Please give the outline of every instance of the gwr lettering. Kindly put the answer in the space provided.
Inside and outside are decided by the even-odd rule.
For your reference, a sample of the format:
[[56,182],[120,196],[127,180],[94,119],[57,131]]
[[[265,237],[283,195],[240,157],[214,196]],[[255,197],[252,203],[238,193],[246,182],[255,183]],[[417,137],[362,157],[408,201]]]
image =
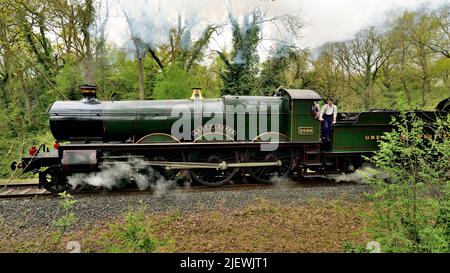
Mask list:
[[367,141],[372,140],[372,141],[375,140],[380,140],[385,139],[385,136],[381,135],[367,135],[363,138]]

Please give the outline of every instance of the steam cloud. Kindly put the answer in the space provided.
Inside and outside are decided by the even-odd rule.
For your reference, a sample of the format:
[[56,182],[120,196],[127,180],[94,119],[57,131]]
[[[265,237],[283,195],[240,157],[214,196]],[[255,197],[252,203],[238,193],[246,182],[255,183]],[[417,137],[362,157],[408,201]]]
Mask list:
[[[139,38],[144,44],[153,49],[162,44],[168,44],[171,31],[176,30],[183,30],[183,34],[181,38],[181,45],[183,49],[188,50],[195,38],[201,36],[206,31],[206,27],[211,24],[218,26],[227,26],[227,21],[231,21],[231,25],[238,24],[242,27],[243,33],[249,27],[251,18],[253,17],[255,10],[260,11],[263,16],[272,17],[291,14],[298,14],[299,11],[293,11],[290,2],[286,0],[278,1],[265,1],[229,0],[193,0],[189,1],[181,0],[135,0],[131,2],[124,0],[119,0],[119,13],[122,13],[126,19],[128,30],[133,38]],[[272,39],[276,39],[286,41],[289,35],[286,31],[280,32],[281,29],[268,22],[264,28],[266,30],[265,37]],[[221,40],[220,36],[229,37],[224,40],[231,39],[230,28],[224,32],[216,33],[213,41]],[[129,42],[124,45],[131,53],[136,50],[132,44]],[[243,62],[243,56],[238,55],[234,61],[238,63]],[[227,47],[228,40],[225,45],[216,45],[222,49]]]
[[337,182],[349,182],[360,183],[364,184],[368,183],[371,178],[379,177],[383,179],[389,178],[388,177],[388,175],[373,167],[369,165],[363,165],[361,168],[356,170],[355,172],[348,174],[343,173],[343,174],[336,176],[329,176]]
[[167,191],[176,187],[176,182],[171,180],[167,180],[156,170],[144,163],[144,161],[140,159],[132,159],[127,162],[122,162],[110,164],[102,164],[100,168],[100,172],[87,174],[79,173],[69,177],[67,182],[74,188],[81,187],[89,185],[90,186],[104,188],[111,190],[121,188],[134,181],[140,190],[152,189],[156,196],[160,196],[167,192]]

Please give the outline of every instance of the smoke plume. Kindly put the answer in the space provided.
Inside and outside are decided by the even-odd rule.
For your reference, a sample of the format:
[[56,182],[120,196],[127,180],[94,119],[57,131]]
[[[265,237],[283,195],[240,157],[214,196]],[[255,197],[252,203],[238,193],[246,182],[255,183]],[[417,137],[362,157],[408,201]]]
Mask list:
[[152,189],[156,196],[160,196],[169,190],[176,187],[176,181],[168,180],[153,168],[144,163],[144,161],[140,159],[132,159],[127,162],[105,163],[100,166],[100,172],[86,174],[80,173],[72,175],[68,178],[68,182],[74,189],[78,187],[91,186],[99,188],[104,188],[110,190],[123,188],[133,182],[134,182],[140,190]]
[[[289,0],[275,1],[225,0],[192,0],[188,1],[182,0],[137,0],[131,1],[119,0],[118,9],[119,16],[125,18],[124,23],[127,27],[126,31],[130,34],[133,39],[138,39],[153,50],[162,44],[171,44],[170,37],[172,31],[181,31],[181,47],[187,51],[194,41],[203,35],[209,25],[213,25],[221,29],[213,35],[212,42],[209,46],[211,50],[219,49],[222,51],[230,46],[233,25],[239,25],[244,34],[251,25],[252,18],[258,13],[266,20],[261,20],[261,29],[264,25],[264,48],[270,47],[267,43],[276,40],[286,41],[290,35],[289,21],[279,21],[277,26],[271,18],[300,14],[298,9],[293,9]],[[136,51],[129,40],[124,46],[132,52]],[[236,63],[244,62],[244,56],[238,55]]]
[[380,170],[369,165],[363,165],[363,166],[352,173],[348,174],[342,173],[341,175],[335,176],[328,176],[337,182],[351,182],[356,183],[367,184],[371,178],[380,177],[378,178],[384,179],[388,178],[387,174],[384,173],[380,171]]

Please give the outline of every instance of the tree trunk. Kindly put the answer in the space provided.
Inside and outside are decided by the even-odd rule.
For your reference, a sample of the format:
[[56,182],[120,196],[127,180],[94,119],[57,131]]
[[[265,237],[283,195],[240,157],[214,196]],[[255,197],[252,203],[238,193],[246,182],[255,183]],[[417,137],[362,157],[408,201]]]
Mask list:
[[31,125],[33,122],[33,116],[31,106],[30,98],[28,92],[24,87],[23,89],[23,93],[24,99],[25,109],[27,113],[28,119],[28,125]]
[[430,94],[431,86],[430,80],[429,79],[427,75],[423,80],[424,81],[422,87],[422,105],[420,106],[425,107],[426,105],[426,96]]
[[411,105],[411,95],[409,90],[407,86],[407,81],[403,79],[402,81],[403,87],[404,92],[407,99],[408,106]]
[[162,71],[164,68],[164,66],[162,62],[157,55],[155,51],[156,50],[154,50],[150,48],[148,48],[148,50],[152,57],[156,62],[161,69]]
[[138,69],[139,87],[139,94],[140,100],[145,100],[145,95],[144,80],[144,76],[143,61],[143,57],[139,57],[138,60]]
[[84,63],[85,83],[90,84],[95,84],[96,80],[95,77],[95,64],[93,58],[92,45],[91,40],[91,36],[89,27],[94,20],[94,12],[93,0],[87,0],[85,10],[83,10],[83,14],[81,32],[83,33],[84,51],[85,49],[84,56]]
[[20,78],[22,87],[22,90],[24,101],[25,112],[27,113],[28,121],[28,125],[31,126],[33,122],[33,115],[32,111],[31,102],[29,94],[25,85],[25,82],[22,74],[20,74]]

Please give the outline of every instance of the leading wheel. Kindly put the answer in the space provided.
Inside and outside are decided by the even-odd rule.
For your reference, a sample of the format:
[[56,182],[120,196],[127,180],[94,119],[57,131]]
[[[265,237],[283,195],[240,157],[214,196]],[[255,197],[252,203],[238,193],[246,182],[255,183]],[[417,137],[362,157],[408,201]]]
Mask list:
[[57,166],[51,166],[44,171],[39,173],[39,185],[41,186],[48,191],[57,194],[61,193],[65,191],[69,188],[69,184],[67,182],[67,177],[62,174],[60,168]]

